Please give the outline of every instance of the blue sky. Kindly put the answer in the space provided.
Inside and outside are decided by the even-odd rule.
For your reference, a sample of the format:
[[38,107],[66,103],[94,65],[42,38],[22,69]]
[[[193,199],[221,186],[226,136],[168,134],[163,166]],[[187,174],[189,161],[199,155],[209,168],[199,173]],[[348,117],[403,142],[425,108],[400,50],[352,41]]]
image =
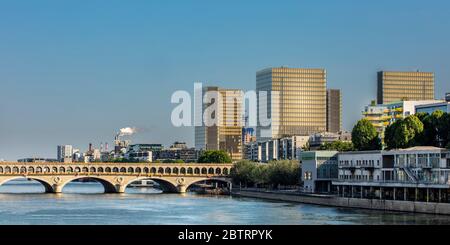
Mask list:
[[436,97],[443,97],[445,91],[450,91],[450,1],[352,1],[348,0],[310,1],[186,1],[137,1],[98,1],[0,0],[0,158],[15,160],[20,157],[40,156],[55,157],[57,144],[71,144],[84,150],[90,141],[96,145],[106,141],[112,144],[114,134],[120,127],[133,126],[141,130],[133,139],[135,143],[162,143],[167,145],[176,140],[183,140],[193,145],[193,130],[188,128],[173,128],[170,123],[170,113],[174,106],[170,102],[171,94],[177,89],[193,91],[193,83],[198,81],[230,88],[255,89],[255,71],[268,67],[278,66],[326,68],[328,73],[328,87],[343,89],[344,127],[349,130],[355,121],[359,119],[364,106],[376,97],[376,71],[381,70],[422,70],[436,72]]

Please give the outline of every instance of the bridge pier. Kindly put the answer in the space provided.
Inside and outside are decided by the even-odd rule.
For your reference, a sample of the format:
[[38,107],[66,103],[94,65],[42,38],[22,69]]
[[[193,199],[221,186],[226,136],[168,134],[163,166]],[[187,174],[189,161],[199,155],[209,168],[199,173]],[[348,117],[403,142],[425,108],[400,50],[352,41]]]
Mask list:
[[187,189],[187,186],[185,185],[178,185],[177,188],[177,192],[180,193],[186,193]]
[[54,184],[52,187],[52,189],[50,191],[46,190],[46,192],[57,193],[62,193],[63,185]]
[[115,193],[125,193],[126,187],[126,185],[117,184],[115,187]]

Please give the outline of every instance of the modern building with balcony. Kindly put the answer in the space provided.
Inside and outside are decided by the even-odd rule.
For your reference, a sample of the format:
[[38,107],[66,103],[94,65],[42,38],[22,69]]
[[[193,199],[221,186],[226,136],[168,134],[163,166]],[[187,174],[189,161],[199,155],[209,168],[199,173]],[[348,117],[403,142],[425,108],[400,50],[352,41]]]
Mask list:
[[338,166],[339,172],[337,181],[332,182],[337,188],[338,195],[343,197],[364,198],[373,198],[393,200],[434,202],[450,202],[450,151],[446,149],[424,146],[403,149],[387,151],[350,152],[338,154]]
[[438,103],[444,102],[440,100],[423,100],[421,101],[400,101],[383,104],[375,104],[375,100],[370,105],[366,106],[363,112],[363,117],[371,122],[375,128],[376,128],[382,139],[384,139],[384,132],[387,126],[393,123],[398,119],[402,119],[408,116],[416,114],[416,107],[423,105]]

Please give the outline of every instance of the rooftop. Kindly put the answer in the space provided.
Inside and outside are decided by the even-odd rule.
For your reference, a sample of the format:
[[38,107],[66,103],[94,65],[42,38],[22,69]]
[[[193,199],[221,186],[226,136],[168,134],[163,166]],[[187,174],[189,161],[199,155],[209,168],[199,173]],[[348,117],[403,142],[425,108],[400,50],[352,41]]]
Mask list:
[[404,149],[396,149],[391,151],[433,151],[446,150],[445,148],[441,148],[432,146],[417,146],[413,147]]

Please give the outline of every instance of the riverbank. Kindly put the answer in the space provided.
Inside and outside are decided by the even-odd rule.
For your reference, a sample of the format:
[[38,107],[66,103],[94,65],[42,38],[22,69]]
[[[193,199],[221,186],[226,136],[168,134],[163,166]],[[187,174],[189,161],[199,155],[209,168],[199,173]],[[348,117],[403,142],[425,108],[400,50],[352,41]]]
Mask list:
[[235,189],[231,194],[235,196],[257,198],[279,201],[283,201],[317,205],[339,207],[365,209],[387,211],[418,213],[431,214],[450,215],[450,203],[430,203],[424,202],[402,201],[370,199],[345,198],[328,195],[302,194],[294,192],[263,191],[259,190]]

